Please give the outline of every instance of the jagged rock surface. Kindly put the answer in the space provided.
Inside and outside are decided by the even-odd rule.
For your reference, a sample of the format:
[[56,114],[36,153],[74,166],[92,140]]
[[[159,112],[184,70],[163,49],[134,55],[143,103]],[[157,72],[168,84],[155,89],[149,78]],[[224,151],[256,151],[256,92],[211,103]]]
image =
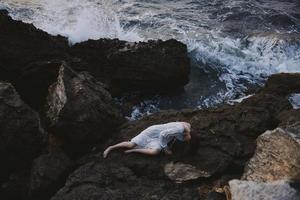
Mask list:
[[284,130],[280,128],[278,128],[272,131],[267,131],[257,138],[257,146],[255,154],[251,159],[247,165],[244,173],[242,179],[260,182],[266,182],[278,180],[300,179],[300,135],[295,134]]
[[[110,90],[117,94],[129,91],[138,91],[144,93],[162,91],[181,88],[188,82],[190,68],[186,45],[175,40],[161,41],[152,41],[135,43],[131,43],[114,39],[107,39],[91,40],[76,44],[70,47],[66,38],[61,36],[52,36],[43,31],[36,28],[31,24],[27,24],[20,21],[16,21],[11,18],[5,10],[0,10],[0,80],[8,80],[13,83],[20,94],[28,97],[32,93],[29,89],[34,81],[26,79],[34,76],[37,82],[44,83],[48,81],[49,77],[44,80],[45,76],[36,76],[36,74],[40,74],[44,75],[46,71],[53,73],[48,64],[44,64],[45,69],[40,68],[40,63],[44,63],[63,60],[68,62],[72,62],[77,59],[76,63],[70,66],[79,71],[88,71],[99,80],[110,86]],[[30,98],[24,98],[30,103],[35,107]],[[36,98],[40,97],[38,92]],[[36,84],[34,87],[39,89]]]
[[267,200],[298,200],[300,197],[300,193],[287,182],[281,181],[277,181],[270,183],[259,183],[251,181],[250,181],[233,180],[229,182],[231,193],[231,199],[229,200],[256,200],[260,199]]
[[56,146],[52,146],[50,145],[44,153],[35,159],[32,164],[30,177],[29,180],[29,193],[31,197],[39,197],[42,199],[49,198],[54,192],[58,190],[60,185],[63,181],[68,171],[73,165],[72,160],[65,154],[63,150]]
[[60,66],[59,74],[56,82],[49,87],[49,94],[47,98],[47,107],[46,116],[48,120],[48,126],[51,133],[61,138],[65,141],[65,145],[71,148],[73,152],[79,151],[86,148],[91,144],[102,141],[111,136],[114,132],[118,130],[121,120],[118,112],[114,106],[110,95],[104,88],[103,84],[97,81],[86,72],[77,73],[70,68],[65,63]]
[[[175,199],[188,200],[197,199],[197,193],[195,188],[187,188],[177,187],[172,183],[161,178],[157,179],[158,175],[153,172],[151,174],[152,178],[138,174],[134,169],[142,166],[146,169],[148,165],[142,162],[150,158],[145,158],[140,161],[136,160],[136,162],[139,162],[139,166],[134,166],[129,163],[131,162],[120,162],[126,159],[120,158],[119,162],[109,162],[105,161],[98,157],[97,159],[82,166],[71,174],[66,182],[65,186],[54,195],[50,200],[66,200],[79,199],[83,200],[98,199],[109,199],[120,200],[124,199],[131,200],[137,199],[168,200]],[[124,156],[128,158],[130,156]]]
[[116,40],[101,39],[96,41],[91,40],[74,45],[70,50],[71,55],[81,58],[83,62],[88,63],[88,70],[96,77],[102,80],[110,86],[111,90],[115,93],[137,90],[142,92],[146,92],[150,91],[154,92],[179,88],[185,85],[188,81],[190,67],[189,66],[189,60],[187,56],[187,46],[175,40],[159,41],[153,41],[134,43]]
[[22,101],[12,85],[4,82],[0,82],[0,138],[1,136],[0,145],[0,155],[1,159],[0,174],[2,176],[8,176],[10,171],[11,172],[16,169],[21,169],[24,165],[29,163],[40,151],[44,141],[45,136],[43,131],[40,126],[40,120],[38,114]]
[[45,32],[40,30],[36,28],[31,24],[27,24],[20,21],[12,20],[10,16],[8,16],[8,12],[4,10],[0,10],[0,53],[0,80],[15,80],[18,78],[23,67],[32,62],[43,61],[54,59],[60,59],[65,57],[63,52],[67,50],[68,46],[68,43],[66,38],[59,36],[51,36]]
[[[128,140],[150,125],[174,121],[189,121],[192,125],[192,139],[190,144],[175,143],[173,150],[174,155],[170,157],[162,156],[151,157],[136,154],[128,155],[116,151],[111,153],[108,158],[103,161],[101,151],[98,156],[91,157],[82,162],[87,164],[79,168],[70,176],[65,185],[52,199],[71,199],[78,196],[82,199],[94,199],[98,198],[125,199],[184,199],[188,198],[197,199],[200,195],[205,196],[197,184],[193,184],[193,182],[203,183],[208,180],[207,198],[213,198],[214,195],[223,200],[225,195],[213,193],[211,188],[216,184],[213,180],[219,180],[222,174],[235,175],[237,178],[241,176],[244,167],[248,160],[253,154],[255,150],[255,140],[257,136],[267,130],[276,128],[280,122],[278,115],[284,111],[291,111],[292,107],[285,95],[281,96],[271,91],[263,90],[262,92],[246,100],[239,104],[232,106],[225,105],[219,108],[200,110],[162,111],[158,113],[145,117],[139,121],[131,122],[123,126],[119,136],[118,134],[106,143],[109,145],[126,140]],[[171,162],[178,162],[186,164],[195,171],[201,171],[207,178],[202,176],[197,179],[184,179],[186,174],[181,175],[177,174],[179,179],[183,180],[181,185],[174,184],[168,177],[168,173],[165,173],[165,166]],[[147,196],[153,192],[155,192],[156,196]],[[220,187],[228,182],[221,181]],[[167,191],[166,195],[162,196],[163,191]],[[100,147],[102,151],[103,146]]]
[[177,183],[181,183],[186,181],[193,180],[200,178],[206,178],[211,176],[211,175],[207,173],[196,169],[197,168],[189,164],[179,163],[181,162],[173,163],[175,162],[170,162],[165,165],[164,170],[165,174],[172,180]]

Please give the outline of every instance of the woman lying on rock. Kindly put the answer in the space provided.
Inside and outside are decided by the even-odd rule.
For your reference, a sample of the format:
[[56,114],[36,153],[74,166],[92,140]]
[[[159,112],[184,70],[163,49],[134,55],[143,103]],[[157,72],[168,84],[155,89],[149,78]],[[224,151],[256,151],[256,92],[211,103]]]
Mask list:
[[191,125],[186,122],[170,122],[170,123],[154,125],[149,127],[141,132],[140,134],[135,137],[131,139],[131,141],[122,142],[112,146],[110,146],[104,151],[103,156],[105,158],[108,156],[109,152],[115,149],[122,148],[126,148],[131,149],[124,152],[126,153],[130,153],[134,152],[149,155],[155,155],[159,154],[162,149],[168,155],[172,154],[171,150],[168,147],[168,143],[175,139],[186,142],[192,138],[190,133],[191,129]]

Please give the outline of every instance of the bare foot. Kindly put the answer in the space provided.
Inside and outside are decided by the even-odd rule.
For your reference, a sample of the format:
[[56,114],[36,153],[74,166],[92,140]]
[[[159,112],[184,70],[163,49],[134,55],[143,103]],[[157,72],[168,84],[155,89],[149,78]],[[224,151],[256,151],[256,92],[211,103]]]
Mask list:
[[106,158],[111,150],[111,148],[109,146],[103,153],[103,158]]

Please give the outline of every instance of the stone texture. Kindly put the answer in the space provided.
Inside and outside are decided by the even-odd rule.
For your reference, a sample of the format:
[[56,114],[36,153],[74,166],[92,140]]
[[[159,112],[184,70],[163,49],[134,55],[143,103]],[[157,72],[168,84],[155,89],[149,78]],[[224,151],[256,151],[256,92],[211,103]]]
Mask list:
[[53,59],[60,59],[64,57],[64,51],[66,51],[68,47],[68,43],[66,38],[59,36],[51,36],[45,32],[40,30],[36,28],[31,24],[27,24],[20,21],[16,21],[11,18],[5,10],[0,10],[0,53],[0,80],[16,80],[19,76],[22,69],[24,67],[28,64],[34,61],[45,61]]
[[299,200],[300,198],[300,194],[297,190],[290,186],[291,185],[287,182],[281,181],[277,181],[270,183],[259,183],[251,181],[249,181],[233,180],[229,182],[231,193],[231,199],[229,200],[256,200],[260,199],[267,200]]
[[187,56],[187,46],[175,40],[159,41],[153,41],[134,43],[116,40],[101,39],[99,40],[91,40],[74,45],[70,50],[70,54],[81,59],[88,64],[87,69],[93,75],[110,86],[110,90],[114,93],[123,93],[129,91],[139,91],[143,93],[151,91],[152,92],[167,91],[183,87],[188,81],[189,73],[190,69],[189,60]]
[[[197,193],[194,187],[188,188],[175,187],[171,182],[165,181],[163,177],[159,178],[158,174],[154,173],[151,174],[152,178],[148,177],[142,176],[131,167],[125,164],[122,157],[118,157],[120,162],[110,162],[104,161],[100,158],[96,161],[89,162],[79,168],[70,175],[64,187],[57,192],[50,200],[71,200],[76,199],[85,200],[109,199],[120,200],[125,199],[129,200],[142,199],[157,200],[161,199],[166,200],[177,199],[188,200],[197,199]],[[128,158],[130,156],[124,156]]]
[[59,147],[50,145],[44,153],[38,157],[33,161],[31,171],[29,183],[29,190],[30,196],[35,198],[39,197],[41,199],[49,198],[59,187],[63,182],[66,177],[68,171],[73,165],[71,160]]
[[[267,130],[276,128],[282,120],[283,111],[288,112],[293,110],[286,96],[263,89],[261,92],[233,106],[224,105],[218,108],[213,108],[202,110],[162,111],[146,117],[134,122],[130,122],[122,126],[120,134],[116,135],[107,141],[106,145],[100,145],[96,148],[102,151],[96,155],[91,155],[82,159],[79,167],[68,179],[64,187],[55,194],[52,200],[61,199],[95,199],[99,198],[118,199],[198,199],[200,195],[202,199],[209,198],[225,199],[223,194],[217,195],[212,191],[219,191],[232,177],[238,178],[242,175],[244,167],[250,157],[254,154],[256,145],[255,140],[260,134]],[[102,150],[109,145],[128,140],[150,125],[164,123],[170,121],[189,121],[192,125],[192,141],[188,144],[176,142],[173,147],[173,155],[169,157],[162,155],[153,157],[136,154],[123,154],[122,150],[114,151],[103,161]],[[165,165],[172,163],[183,163],[194,171],[205,171],[208,177],[187,181],[179,185],[171,181],[165,173]],[[200,185],[207,189],[199,190]],[[227,178],[221,177],[228,174]]]
[[181,183],[186,181],[193,180],[200,178],[205,178],[210,177],[210,174],[204,171],[197,170],[197,168],[189,164],[179,163],[181,162],[173,163],[175,162],[171,162],[167,164],[166,164],[164,168],[164,171],[165,173],[169,178],[177,183]]
[[77,73],[65,64],[60,65],[59,75],[56,82],[49,87],[49,94],[47,98],[47,107],[46,116],[48,120],[48,126],[51,133],[61,138],[65,141],[65,145],[71,147],[73,152],[79,151],[88,147],[93,143],[100,142],[109,137],[117,130],[121,122],[121,120],[118,112],[114,106],[110,94],[105,90],[104,85],[96,80],[86,72]]
[[164,123],[172,121],[187,121],[191,123],[192,127],[192,141],[188,144],[178,142],[173,146],[174,157],[177,161],[195,166],[198,170],[206,172],[211,175],[224,172],[226,170],[242,170],[246,162],[253,154],[255,150],[255,138],[264,131],[275,128],[278,124],[278,120],[275,116],[283,110],[292,108],[286,98],[270,94],[258,94],[234,106],[223,106],[219,108],[200,110],[164,111],[145,117],[138,121],[129,123],[122,128],[120,136],[113,140],[117,142],[127,140],[133,137],[146,128],[154,124]]
[[40,120],[38,114],[35,112],[27,105],[21,100],[18,94],[10,83],[0,82],[0,138],[1,136],[0,145],[0,155],[1,159],[0,174],[2,176],[8,176],[10,172],[16,169],[21,169],[25,165],[29,164],[32,159],[39,153],[43,144],[45,137],[44,132],[40,126]]
[[[26,79],[33,76],[37,79],[36,82],[46,83],[49,77],[43,80],[44,76],[38,77],[36,75],[50,70],[49,65],[45,64],[41,68],[39,63],[44,63],[56,61],[63,61],[72,62],[78,60],[70,66],[79,71],[88,71],[95,77],[109,86],[110,90],[117,94],[132,91],[137,91],[145,93],[171,90],[181,88],[188,82],[190,68],[186,45],[173,39],[165,41],[153,41],[134,43],[123,41],[116,39],[107,39],[91,40],[76,44],[70,47],[66,38],[61,36],[52,36],[43,31],[38,29],[31,24],[27,24],[20,21],[16,21],[11,18],[5,10],[0,10],[0,80],[7,80],[13,83],[20,94],[26,96],[25,101],[31,105],[33,99],[27,98],[32,93],[28,88],[35,80]],[[41,97],[39,92],[36,98]],[[40,89],[37,85],[33,86]]]
[[300,179],[300,135],[296,135],[290,132],[284,130],[280,128],[278,128],[272,131],[267,131],[257,138],[257,147],[254,155],[249,162],[246,167],[242,179],[260,182],[266,182],[278,180]]

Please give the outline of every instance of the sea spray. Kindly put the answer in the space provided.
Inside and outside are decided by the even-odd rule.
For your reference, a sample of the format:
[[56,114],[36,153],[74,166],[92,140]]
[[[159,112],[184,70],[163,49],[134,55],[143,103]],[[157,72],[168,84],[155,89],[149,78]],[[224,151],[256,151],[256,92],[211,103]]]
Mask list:
[[25,22],[32,23],[37,27],[53,35],[60,35],[68,37],[71,44],[88,40],[88,39],[111,38],[118,38],[122,40],[133,41],[140,41],[143,39],[132,29],[124,30],[116,13],[112,1],[92,1],[70,0],[53,0],[49,1],[45,0],[26,0],[22,1],[8,0],[0,4],[0,8],[8,9],[11,15],[14,19],[21,20]]
[[119,1],[115,0],[21,0],[2,0],[0,4],[0,8],[8,9],[12,18],[31,23],[38,27],[54,35],[60,34],[66,36],[72,44],[89,39],[108,38],[118,38],[123,40],[138,41],[152,39],[167,39],[174,38],[186,44],[189,50],[189,54],[193,63],[193,73],[197,72],[197,76],[191,74],[191,81],[185,88],[185,93],[178,96],[154,97],[143,100],[148,103],[137,105],[133,110],[143,112],[145,105],[149,107],[155,106],[154,112],[158,109],[193,107],[203,108],[217,105],[244,96],[249,88],[263,85],[268,76],[275,73],[286,72],[300,72],[300,40],[299,36],[300,28],[300,5],[297,0],[293,0],[283,3],[279,0],[275,0],[271,3],[267,0],[263,0],[258,3],[254,0],[244,1],[233,0],[197,1],[193,0],[171,1],[164,0],[158,1],[130,0]]

